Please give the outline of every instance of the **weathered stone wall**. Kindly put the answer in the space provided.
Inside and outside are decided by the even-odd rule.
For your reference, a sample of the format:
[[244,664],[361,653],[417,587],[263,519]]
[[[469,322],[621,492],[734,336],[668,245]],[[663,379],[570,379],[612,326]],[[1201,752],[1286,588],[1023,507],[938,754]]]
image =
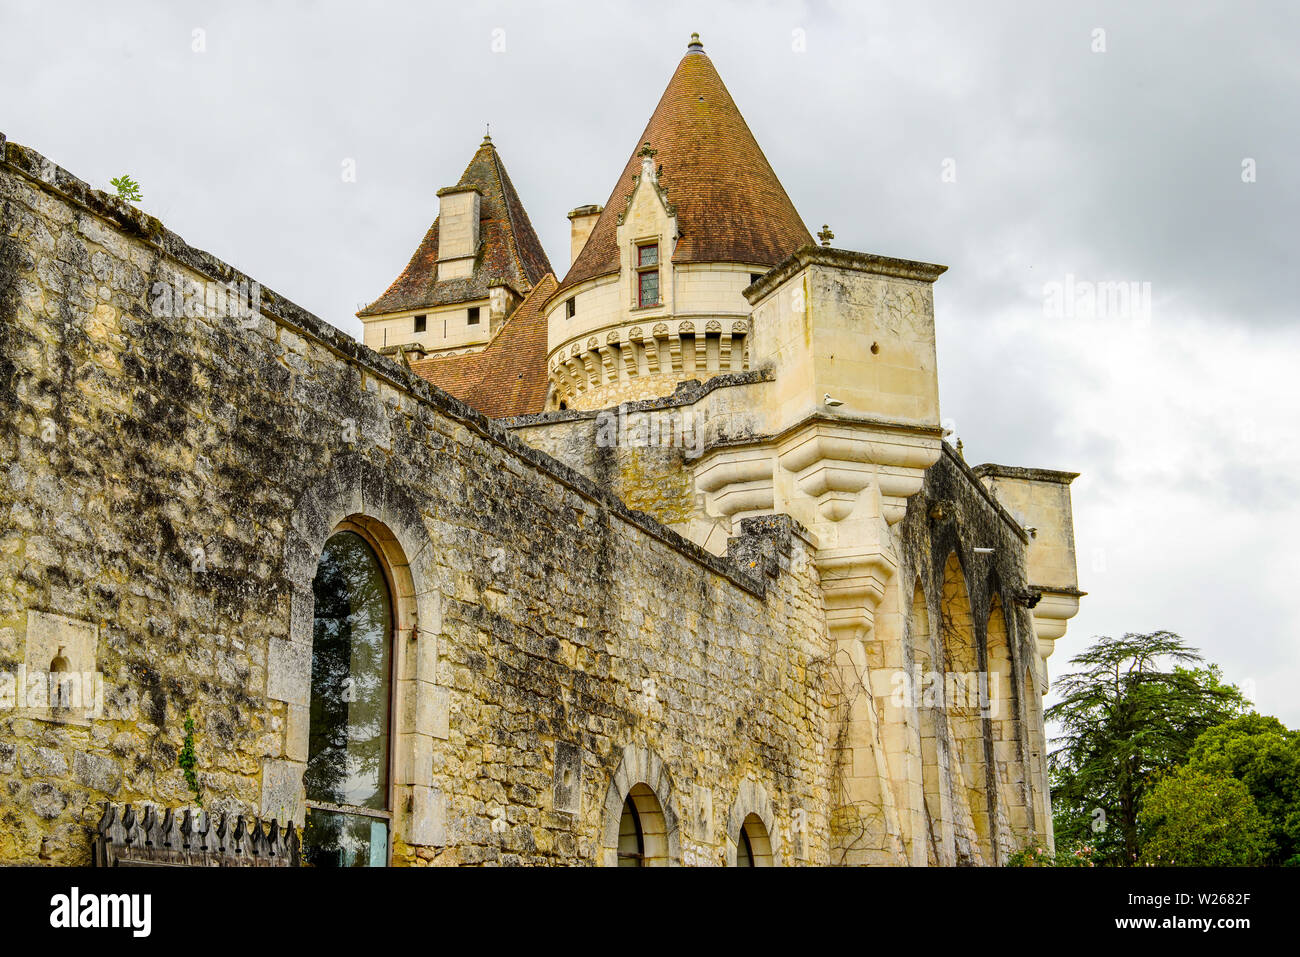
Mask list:
[[155,315],[159,286],[248,281],[136,210],[95,191],[33,152],[0,139],[0,672],[35,666],[31,621],[64,636],[103,678],[103,714],[77,723],[7,704],[0,711],[0,862],[86,863],[103,801],[154,801],[171,808],[194,802],[180,763],[186,715],[194,717],[198,783],[210,810],[299,818],[298,780],[305,755],[305,667],[310,668],[310,580],[323,537],[344,518],[369,523],[400,573],[398,658],[394,823],[397,862],[595,863],[609,858],[609,817],[629,785],[645,780],[664,802],[673,853],[682,863],[724,863],[745,812],[767,815],[782,862],[827,861],[828,653],[816,572],[800,528],[784,518],[754,525],[726,559],[711,555],[621,504],[613,495],[265,288],[259,313],[247,319],[196,305],[181,316]]
[[707,382],[692,380],[679,383],[672,394],[661,398],[624,403],[616,407],[595,411],[560,411],[500,420],[517,436],[615,493],[623,503],[679,530],[700,513],[692,467],[705,450],[716,445],[752,439],[770,377],[758,371],[716,375]]
[[[829,746],[838,768],[834,781],[847,793],[847,779],[880,764],[880,777],[864,797],[833,796],[831,845],[833,863],[996,863],[1032,841],[1051,842],[1040,697],[1042,688],[1028,677],[1039,665],[1029,602],[1038,598],[1025,569],[1029,539],[1024,529],[951,447],[945,447],[891,533],[900,565],[887,584],[876,621],[865,642],[863,667],[872,689],[843,671],[832,678],[846,707],[838,710]],[[717,444],[760,443],[767,438],[754,429],[755,411],[771,398],[770,379],[756,372],[681,386],[673,395],[596,412],[558,412],[504,421],[522,438],[617,492],[621,498],[705,544],[724,534],[725,519],[706,527],[690,479],[699,451]],[[899,673],[913,673],[922,661],[948,680],[982,672],[993,700],[987,717],[948,699],[934,712],[928,741],[916,700],[900,707],[895,694]],[[646,441],[665,425],[687,421],[696,429],[684,443]],[[871,699],[875,725],[855,724],[850,703],[858,696]],[[990,629],[1001,615],[1005,661],[990,660]],[[933,848],[915,848],[934,834]],[[932,806],[941,791],[944,809]],[[921,609],[912,607],[919,588]]]

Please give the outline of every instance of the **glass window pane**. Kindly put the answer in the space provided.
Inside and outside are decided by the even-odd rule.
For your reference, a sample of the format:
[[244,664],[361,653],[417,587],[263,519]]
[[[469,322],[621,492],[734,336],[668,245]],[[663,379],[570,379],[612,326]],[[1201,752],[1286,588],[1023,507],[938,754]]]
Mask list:
[[387,865],[388,845],[388,826],[385,821],[358,815],[340,813],[313,808],[308,810],[303,835],[303,853],[305,862],[312,867],[383,867]]
[[364,539],[352,532],[340,532],[326,542],[314,582],[315,606],[312,661],[312,684],[308,765],[304,777],[307,800],[379,810],[386,810],[388,786],[392,609],[388,586],[378,557]]
[[643,865],[643,846],[638,813],[629,797],[625,802],[620,824],[617,858],[618,867],[639,867]]
[[739,841],[737,849],[737,854],[736,865],[740,867],[750,867],[754,866],[753,854],[747,830],[742,826],[739,837]]
[[638,247],[639,256],[638,261],[638,266],[648,266],[657,264],[658,260],[657,254],[658,250],[657,244],[651,244]]
[[639,305],[646,305],[658,303],[658,294],[659,278],[657,270],[640,273],[640,292]]

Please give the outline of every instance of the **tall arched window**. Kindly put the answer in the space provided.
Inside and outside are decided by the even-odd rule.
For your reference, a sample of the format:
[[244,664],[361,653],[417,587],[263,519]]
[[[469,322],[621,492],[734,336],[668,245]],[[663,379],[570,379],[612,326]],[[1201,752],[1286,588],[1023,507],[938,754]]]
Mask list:
[[305,860],[313,866],[386,866],[390,854],[390,746],[393,612],[392,592],[378,553],[357,530],[338,531],[325,544],[313,584],[315,607],[313,634],[309,744],[308,762],[304,777],[308,810],[303,839]]

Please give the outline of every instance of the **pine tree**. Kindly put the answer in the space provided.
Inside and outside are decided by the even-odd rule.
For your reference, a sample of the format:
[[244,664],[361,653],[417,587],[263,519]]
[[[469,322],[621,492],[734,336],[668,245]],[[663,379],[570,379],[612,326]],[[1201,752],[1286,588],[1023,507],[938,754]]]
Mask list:
[[1060,701],[1046,712],[1046,720],[1060,726],[1059,746],[1051,753],[1052,793],[1057,840],[1092,842],[1099,863],[1128,866],[1138,861],[1142,840],[1138,816],[1143,797],[1159,772],[1169,771],[1184,762],[1197,736],[1243,712],[1247,704],[1238,689],[1223,682],[1217,666],[1193,667],[1204,659],[1173,632],[1160,631],[1149,634],[1125,634],[1122,638],[1102,637],[1070,663],[1080,669],[1057,679]]

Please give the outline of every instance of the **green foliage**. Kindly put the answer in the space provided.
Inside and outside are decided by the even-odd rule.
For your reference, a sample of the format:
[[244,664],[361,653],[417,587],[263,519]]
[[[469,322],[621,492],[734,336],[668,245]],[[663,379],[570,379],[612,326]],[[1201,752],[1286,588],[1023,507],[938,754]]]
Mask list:
[[178,763],[183,772],[188,786],[195,796],[196,803],[201,807],[203,803],[200,788],[197,777],[197,760],[195,748],[195,724],[192,716],[187,714],[184,724],[185,735],[182,748],[179,754]]
[[1070,847],[1058,846],[1055,855],[1044,845],[1035,843],[1026,846],[1009,857],[1006,863],[1007,867],[1091,867],[1096,866],[1094,859],[1095,849],[1090,845],[1081,845]]
[[141,201],[142,197],[139,185],[129,174],[125,174],[109,181],[116,190],[118,197],[128,202],[137,203]]
[[1300,866],[1300,733],[1286,729],[1276,718],[1250,713],[1208,730],[1195,741],[1188,755],[1188,767],[1215,776],[1229,775],[1244,784],[1259,811],[1269,823],[1270,839],[1274,849],[1266,862],[1275,865]]
[[1272,850],[1269,821],[1258,809],[1245,784],[1226,773],[1213,774],[1186,765],[1164,775],[1149,789],[1137,818],[1145,836],[1139,860],[1149,866],[1246,866],[1263,864]]
[[1158,773],[1179,766],[1200,734],[1240,714],[1247,705],[1239,690],[1223,682],[1217,666],[1193,667],[1203,659],[1175,633],[1160,631],[1149,634],[1126,634],[1122,638],[1102,637],[1070,662],[1080,669],[1057,679],[1060,702],[1047,711],[1046,720],[1059,724],[1063,733],[1050,757],[1056,837],[1063,845],[1094,846],[1096,863],[1122,865],[1137,862],[1142,840],[1138,815],[1144,795]]

